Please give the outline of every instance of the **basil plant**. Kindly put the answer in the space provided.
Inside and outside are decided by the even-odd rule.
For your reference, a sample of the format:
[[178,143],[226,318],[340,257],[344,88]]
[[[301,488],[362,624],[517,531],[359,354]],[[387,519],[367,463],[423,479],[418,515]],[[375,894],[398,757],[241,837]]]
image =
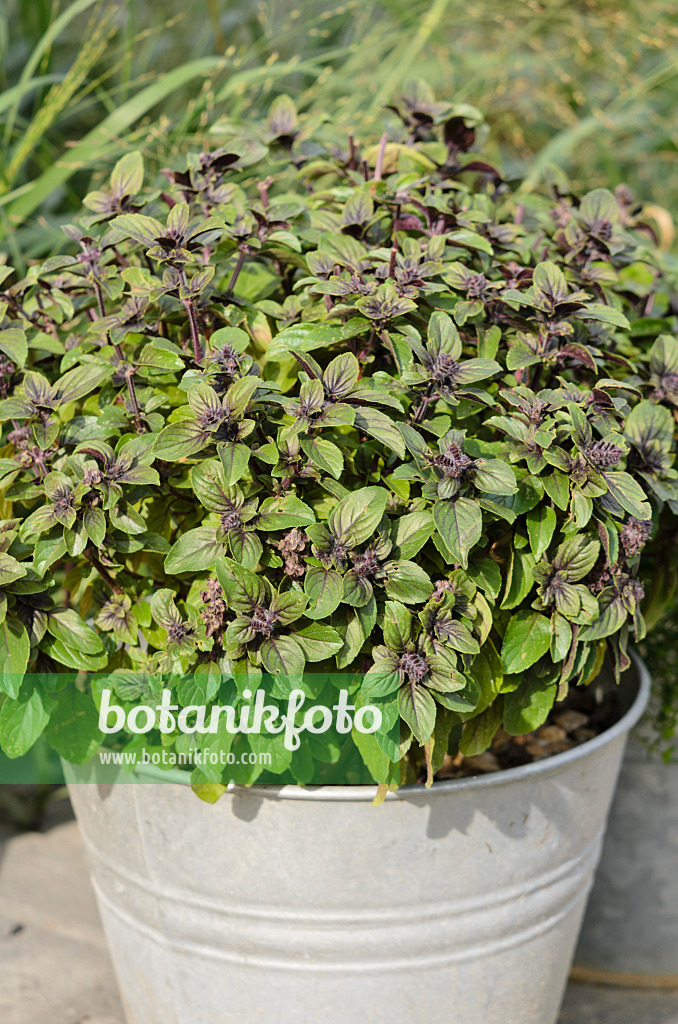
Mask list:
[[[643,551],[678,512],[678,473],[674,467],[675,408],[678,401],[678,347],[670,268],[627,190],[596,189],[585,195],[523,191],[473,152],[483,121],[473,108],[438,102],[419,84],[416,109],[405,95],[381,140],[336,137],[330,125],[309,121],[281,96],[266,123],[230,126],[215,151],[189,154],[181,165],[148,181],[140,152],[125,153],[67,231],[65,249],[19,279],[9,265],[0,268],[1,602],[0,746],[11,758],[24,754],[41,734],[66,759],[85,762],[105,742],[123,749],[272,751],[269,767],[243,763],[195,770],[195,785],[325,781],[430,782],[448,755],[481,753],[501,728],[514,735],[535,730],[570,688],[590,684],[608,655],[617,674],[629,667],[628,644],[645,636]],[[330,708],[345,687],[354,707],[377,707],[383,724],[376,732],[330,730],[288,750],[279,737],[218,731],[102,735],[98,709],[106,686],[124,708],[157,701],[164,686],[177,706],[246,704],[257,690],[282,703],[295,688]]]

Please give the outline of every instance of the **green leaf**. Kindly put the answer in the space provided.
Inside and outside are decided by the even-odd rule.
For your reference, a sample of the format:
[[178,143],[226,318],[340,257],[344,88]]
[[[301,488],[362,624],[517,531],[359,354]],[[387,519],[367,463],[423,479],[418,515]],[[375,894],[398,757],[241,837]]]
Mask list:
[[37,575],[42,578],[47,569],[66,554],[66,546],[60,530],[59,535],[55,537],[46,537],[36,542],[34,548],[33,568]]
[[229,609],[238,613],[246,613],[251,611],[254,606],[265,604],[267,596],[267,590],[264,580],[253,572],[229,558],[219,557],[216,563],[216,574],[226,596]]
[[231,498],[227,495],[228,486],[226,482],[225,471],[221,463],[214,460],[204,460],[193,466],[190,471],[191,484],[196,497],[207,510],[220,513],[231,510],[232,506]]
[[478,587],[485,592],[492,601],[496,600],[500,590],[502,581],[500,569],[496,562],[488,558],[482,558],[470,563],[467,571],[470,578]]
[[462,344],[457,327],[449,315],[440,311],[434,311],[429,321],[427,336],[429,353],[434,357],[442,353],[446,353],[456,360],[461,356]]
[[373,595],[373,586],[369,579],[359,574],[354,570],[349,570],[345,575],[343,579],[343,600],[348,604],[354,607],[361,607],[367,604]]
[[498,495],[508,495],[516,493],[518,489],[513,469],[510,465],[499,460],[487,460],[481,459],[476,461],[473,473],[473,483],[480,490]]
[[478,541],[482,533],[482,513],[478,504],[470,499],[463,497],[446,501],[436,501],[433,507],[433,515],[436,528],[453,561],[461,564],[463,568],[467,568],[469,552]]
[[[610,471],[600,473],[607,484],[609,494],[622,509],[630,515],[641,520],[651,519],[652,510],[641,487],[631,475],[623,471]],[[600,502],[605,506],[604,495]],[[613,515],[615,510],[611,508]]]
[[264,640],[261,646],[260,651],[263,664],[267,671],[275,675],[292,676],[299,676],[303,674],[305,663],[305,657],[300,643],[291,636],[274,636]]
[[36,687],[27,699],[17,700],[5,700],[0,711],[0,745],[7,756],[13,759],[23,756],[33,745],[44,729],[51,715],[41,691]]
[[60,403],[66,403],[82,398],[98,387],[113,374],[113,366],[97,363],[86,363],[67,372],[54,385]]
[[545,722],[556,698],[558,688],[557,684],[545,685],[538,680],[528,679],[524,680],[517,689],[504,695],[503,701],[504,707],[504,727],[511,735],[521,735],[535,730]]
[[344,641],[337,631],[329,626],[315,623],[300,630],[295,630],[293,636],[308,662],[317,662],[327,659],[340,650]]
[[286,93],[276,97],[270,108],[268,118],[268,127],[273,137],[288,136],[294,136],[298,123],[297,110],[294,102]]
[[153,591],[150,600],[150,607],[153,618],[162,628],[167,629],[174,623],[181,623],[181,618],[175,605],[175,595],[174,591],[168,588],[162,588]]
[[386,576],[384,582],[385,588],[389,598],[408,604],[425,602],[430,596],[433,591],[433,585],[427,573],[412,561],[389,561],[385,566]]
[[590,625],[581,628],[578,635],[578,640],[585,642],[602,639],[617,633],[621,628],[628,617],[628,613],[621,600],[617,598],[611,601],[598,618]]
[[505,594],[501,604],[501,609],[511,609],[520,605],[531,589],[534,583],[534,576],[535,560],[530,551],[511,550],[509,569],[506,580]]
[[659,377],[665,374],[678,372],[678,341],[670,335],[659,335],[650,350],[650,367],[652,374]]
[[352,732],[352,739],[372,779],[379,784],[389,784],[392,780],[393,764],[389,755],[381,747],[375,735],[361,732],[354,728]]
[[354,424],[357,429],[375,438],[397,454],[401,459],[405,458],[406,448],[401,434],[397,427],[390,417],[378,410],[360,406],[355,408],[355,417]]
[[560,510],[566,511],[569,504],[569,478],[555,469],[553,472],[540,478],[546,492]]
[[182,707],[186,707],[197,704],[204,704],[208,700],[207,691],[209,679],[206,673],[193,672],[185,676],[178,682],[177,689],[177,697]]
[[38,447],[44,450],[50,448],[59,435],[59,424],[56,418],[52,416],[45,420],[41,420],[34,423],[32,428],[35,441]]
[[307,505],[294,495],[290,495],[282,497],[265,499],[261,504],[255,526],[259,530],[268,531],[307,526],[315,522],[315,516],[312,510]]
[[600,542],[596,539],[592,539],[585,535],[580,535],[569,538],[558,549],[555,560],[558,568],[565,571],[567,582],[578,582],[592,570],[597,560],[600,550]]
[[669,409],[662,405],[648,400],[643,400],[634,407],[627,418],[624,429],[624,434],[641,452],[647,448],[653,448],[662,452],[670,452],[673,444],[673,418]]
[[181,238],[187,235],[189,219],[189,208],[187,202],[177,202],[172,205],[167,218],[167,229],[165,233],[172,235],[176,238]]
[[91,696],[81,691],[73,684],[69,684],[58,693],[49,725],[45,732],[47,740],[60,756],[72,763],[84,763],[95,754],[104,738],[98,727],[98,711]]
[[529,511],[526,517],[527,530],[532,553],[535,559],[539,560],[549,547],[556,525],[556,514],[550,506],[540,505]]
[[110,508],[109,513],[112,527],[125,533],[132,535],[140,535],[146,533],[146,528],[144,519],[131,505],[125,502],[121,502]]
[[592,443],[592,430],[590,422],[582,410],[573,402],[568,402],[567,407],[569,411],[573,426],[573,437],[575,444],[581,449],[586,448]]
[[364,642],[371,634],[376,624],[377,614],[377,606],[373,596],[365,607],[355,609],[353,613],[349,615],[343,646],[336,656],[337,668],[341,669],[350,666],[359,654]]
[[285,626],[295,621],[304,613],[308,600],[307,595],[297,590],[290,590],[276,595],[270,603],[270,609],[278,614],[278,623]]
[[44,639],[41,645],[49,656],[61,666],[75,669],[79,671],[94,672],[106,668],[108,661],[108,656],[105,652],[101,654],[87,654],[75,648],[71,648],[55,637],[49,636]]
[[385,697],[399,689],[401,685],[401,675],[399,667],[399,658],[390,652],[388,657],[377,658],[364,677],[361,688],[361,694],[366,701]]
[[144,167],[142,154],[137,150],[124,155],[115,165],[111,175],[111,187],[113,194],[121,199],[134,196],[139,192],[143,184]]
[[614,307],[601,303],[589,303],[586,308],[575,311],[574,316],[582,320],[591,320],[612,326],[616,326],[625,330],[629,330],[631,325],[625,315],[619,310]]
[[448,236],[449,240],[461,246],[475,250],[481,251],[491,255],[492,253],[492,246],[489,240],[481,235],[466,228],[462,228],[451,232]]
[[501,372],[502,368],[499,363],[491,359],[476,358],[465,360],[460,364],[456,374],[456,381],[460,386],[486,379],[496,373]]
[[368,326],[368,322],[359,317],[355,317],[342,328],[335,325],[321,325],[309,323],[295,324],[279,332],[268,347],[266,354],[267,362],[280,362],[289,358],[292,352],[297,352],[301,354],[326,347],[364,332]]
[[316,619],[328,618],[341,602],[343,590],[342,578],[339,573],[332,569],[310,566],[306,573],[304,581],[304,590],[309,598],[309,605],[305,613],[307,618]]
[[416,555],[432,535],[435,526],[432,514],[428,512],[415,512],[402,516],[393,523],[392,536],[394,548],[394,553],[398,558],[409,559]]
[[480,697],[477,711],[481,711],[490,706],[501,692],[503,680],[503,669],[500,657],[492,641],[488,640],[483,644],[471,665],[471,675],[480,688]]
[[156,456],[165,461],[178,461],[195,454],[205,448],[211,439],[211,433],[205,430],[195,420],[185,420],[170,424],[160,431],[154,443],[153,449]]
[[560,268],[550,261],[545,261],[538,264],[535,268],[533,278],[533,287],[536,301],[542,308],[551,309],[554,304],[562,302],[567,298],[568,290],[565,278]]
[[195,417],[210,424],[204,428],[208,431],[215,430],[220,422],[224,417],[224,411],[221,399],[215,390],[207,382],[202,381],[189,386],[186,395],[189,406]]
[[19,579],[24,578],[27,574],[27,567],[23,565],[13,557],[6,553],[0,552],[0,587],[4,587]]
[[554,612],[551,621],[551,642],[550,647],[552,660],[556,663],[563,660],[567,655],[570,649],[572,641],[572,628],[569,621],[557,612]]
[[0,330],[0,351],[5,354],[8,358],[20,368],[24,367],[28,353],[28,347],[25,332],[17,328],[9,328],[4,330]]
[[340,448],[331,442],[320,438],[305,436],[300,439],[302,450],[313,463],[320,469],[331,474],[335,479],[339,479],[344,466],[344,459]]
[[226,486],[230,486],[239,481],[246,472],[249,464],[250,450],[246,445],[237,442],[217,443],[217,450],[224,470]]
[[170,574],[175,574],[187,572],[199,572],[209,569],[214,566],[218,557],[224,554],[225,546],[223,542],[216,540],[216,528],[206,526],[190,530],[183,534],[174,544],[167,555],[164,563],[165,571]]
[[360,367],[357,359],[353,353],[344,353],[331,360],[323,374],[323,382],[326,395],[333,401],[338,401],[348,396],[353,387],[359,379]]
[[342,225],[348,226],[355,225],[360,226],[366,224],[373,217],[374,205],[371,195],[366,191],[361,190],[349,197],[344,206],[341,221]]
[[420,464],[421,457],[428,451],[428,447],[420,433],[408,424],[399,424],[398,428],[404,439],[407,448],[414,457],[417,464]]
[[0,691],[5,693],[12,698],[18,697],[21,684],[28,662],[30,651],[30,640],[25,627],[18,619],[9,618],[0,623]]
[[472,654],[478,654],[480,649],[478,642],[472,635],[466,626],[460,622],[452,622],[447,625],[445,630],[446,634],[444,642],[447,648],[450,648],[461,653]]
[[505,673],[520,673],[535,663],[550,649],[550,624],[549,619],[538,613],[525,610],[517,613],[511,618],[501,647],[501,659]]
[[149,216],[141,214],[124,214],[113,218],[110,224],[125,236],[133,239],[146,247],[151,247],[155,245],[157,239],[165,235],[165,228],[160,222]]
[[393,651],[401,652],[406,650],[411,641],[413,620],[410,612],[402,603],[395,601],[386,601],[382,626],[385,644]]
[[417,741],[422,745],[427,742],[433,732],[436,718],[436,703],[430,692],[424,687],[413,684],[405,684],[400,691],[400,715],[410,728]]
[[228,544],[233,558],[245,567],[249,569],[255,569],[261,558],[263,551],[263,546],[257,534],[253,532],[238,531],[234,530],[228,535]]
[[607,188],[596,188],[589,192],[582,198],[579,209],[579,215],[586,224],[592,227],[601,221],[608,220],[614,227],[619,221],[619,206],[614,194]]
[[83,525],[88,537],[96,547],[100,548],[104,542],[106,531],[106,519],[102,510],[97,507],[90,507],[85,510],[83,514]]
[[388,493],[384,488],[373,486],[360,489],[347,495],[337,504],[328,517],[328,526],[337,540],[350,546],[356,547],[368,540],[382,519],[388,499]]
[[466,756],[476,756],[488,750],[497,731],[502,724],[503,712],[503,700],[496,700],[481,713],[465,724],[460,743],[460,751]]
[[[232,420],[241,418],[247,409],[257,388],[262,383],[258,377],[248,375],[235,381],[229,386],[224,399],[224,409],[229,415]],[[191,390],[188,394],[190,402]],[[217,401],[219,396],[215,396]]]
[[47,614],[47,629],[49,633],[67,647],[74,649],[88,655],[98,655],[105,649],[99,636],[73,609],[56,609]]

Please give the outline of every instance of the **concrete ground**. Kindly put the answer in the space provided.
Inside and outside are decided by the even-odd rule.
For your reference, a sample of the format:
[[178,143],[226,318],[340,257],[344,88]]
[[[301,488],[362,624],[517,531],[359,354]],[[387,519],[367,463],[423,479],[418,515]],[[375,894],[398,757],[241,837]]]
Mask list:
[[[87,873],[82,846],[74,821],[66,820],[43,832],[31,832],[18,835],[0,832],[0,1021],[4,1024],[125,1024],[113,974]],[[559,1024],[678,1024],[678,992],[662,993],[570,984]]]

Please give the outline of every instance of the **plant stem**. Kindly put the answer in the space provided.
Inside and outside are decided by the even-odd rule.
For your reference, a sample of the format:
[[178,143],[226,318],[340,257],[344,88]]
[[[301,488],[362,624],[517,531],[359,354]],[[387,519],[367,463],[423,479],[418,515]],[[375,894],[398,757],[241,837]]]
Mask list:
[[113,593],[120,595],[124,593],[123,588],[118,584],[114,578],[103,565],[99,559],[90,549],[85,551],[85,557],[96,570],[103,580]]
[[257,186],[260,196],[263,208],[268,210],[269,204],[268,190],[273,183],[273,178],[269,176],[262,182],[258,182]]
[[430,382],[426,393],[423,397],[412,418],[412,423],[419,423],[422,421],[426,411],[432,399],[433,382]]
[[[139,432],[143,432],[144,428],[141,421],[141,414],[132,374],[133,372],[131,366],[130,371],[125,373],[126,381],[135,428]],[[102,320],[106,315],[105,308],[101,286],[98,280],[93,276],[93,283],[99,316]],[[124,353],[119,343],[113,342],[109,332],[107,335],[108,339],[113,346],[117,357],[120,363],[126,363]]]
[[354,139],[353,134],[349,134],[349,158],[348,167],[351,171],[356,169],[356,148]]
[[387,133],[383,133],[380,140],[378,153],[375,166],[374,181],[382,181],[382,173],[385,150],[388,138]]
[[541,384],[542,376],[545,364],[541,363],[536,366],[534,377],[530,384],[531,389],[536,392],[541,389]]
[[246,258],[245,250],[240,250],[237,262],[227,288],[227,292],[232,293],[234,289]]
[[396,213],[394,218],[392,232],[392,245],[389,266],[388,276],[393,279],[396,267],[396,260],[398,248],[398,243],[396,235],[400,216],[400,205],[396,209]]
[[[131,366],[125,373],[125,377],[128,391],[134,424],[138,432],[146,432],[141,420],[141,414],[133,378],[133,370]],[[118,343],[113,346],[119,359],[124,363],[124,354]]]
[[99,317],[103,319],[106,316],[102,290],[99,281],[93,276],[93,284],[96,297],[98,311]]
[[[188,315],[193,348],[193,355],[195,363],[199,365],[202,359],[197,318],[193,302],[191,298],[187,298],[182,301]],[[179,272],[182,287],[188,290],[188,283],[185,271],[182,267]]]

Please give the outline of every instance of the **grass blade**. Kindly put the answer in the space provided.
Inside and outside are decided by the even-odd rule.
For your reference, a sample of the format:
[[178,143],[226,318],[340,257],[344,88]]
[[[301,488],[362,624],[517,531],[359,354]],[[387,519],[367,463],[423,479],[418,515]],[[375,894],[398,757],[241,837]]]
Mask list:
[[75,171],[84,166],[90,166],[106,155],[111,144],[119,150],[119,142],[121,135],[150,110],[173,92],[183,87],[195,78],[205,76],[218,69],[223,63],[223,58],[205,57],[188,63],[173,70],[142,90],[107,117],[78,143],[55,161],[54,165],[32,182],[29,190],[25,192],[11,204],[7,212],[9,224],[19,224],[25,218],[31,215],[50,194],[66,182]]
[[[73,19],[93,5],[98,0],[75,0],[72,4],[51,24],[33,50],[24,67],[17,86],[23,86],[31,79],[41,60],[51,47],[54,41]],[[22,94],[19,94],[5,125],[4,140],[6,145],[11,137],[15,122]]]

